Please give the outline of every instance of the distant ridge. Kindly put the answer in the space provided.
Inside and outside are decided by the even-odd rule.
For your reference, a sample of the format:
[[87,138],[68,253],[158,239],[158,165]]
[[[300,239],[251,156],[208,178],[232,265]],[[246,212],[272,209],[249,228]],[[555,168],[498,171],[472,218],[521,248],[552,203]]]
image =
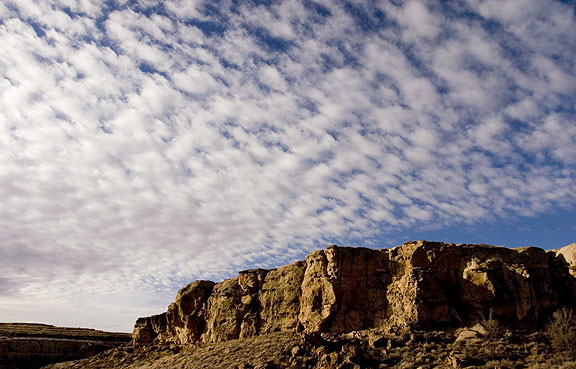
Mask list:
[[53,363],[90,357],[107,350],[112,349],[130,341],[130,333],[115,333],[83,328],[68,328],[39,323],[0,323],[0,369],[32,369]]

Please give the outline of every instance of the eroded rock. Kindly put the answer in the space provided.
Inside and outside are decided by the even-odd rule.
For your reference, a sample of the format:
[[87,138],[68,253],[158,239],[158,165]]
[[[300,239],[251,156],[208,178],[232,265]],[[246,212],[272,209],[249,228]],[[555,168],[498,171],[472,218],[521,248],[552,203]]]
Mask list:
[[388,254],[388,250],[375,250],[364,248],[346,248],[331,246],[325,250],[317,251],[307,256],[307,266],[302,285],[302,297],[299,318],[305,332],[323,332],[338,333],[369,328],[380,324],[385,320],[388,304],[386,293],[386,288],[390,283],[392,276]]
[[166,315],[168,329],[165,332],[163,339],[166,341],[170,341],[183,344],[188,344],[193,343],[199,340],[204,331],[206,322],[205,315],[207,301],[213,291],[215,283],[210,281],[197,281],[189,284],[180,290],[177,295],[176,301],[169,306]]
[[421,241],[415,241],[387,250],[330,246],[326,249],[312,252],[302,261],[271,270],[256,269],[240,272],[239,276],[216,284],[206,281],[194,282],[182,289],[166,313],[137,320],[134,332],[134,344],[146,344],[157,341],[187,344],[198,342],[217,342],[275,332],[301,330],[310,337],[317,337],[322,333],[336,334],[378,327],[437,329],[475,324],[489,315],[498,322],[517,328],[531,329],[545,322],[550,313],[561,305],[575,306],[576,288],[574,271],[576,259],[576,244],[551,252],[532,247],[511,249],[486,245],[460,245]]
[[300,311],[301,288],[307,263],[303,261],[299,261],[294,263],[274,269],[267,274],[259,294],[261,327],[260,328],[260,333],[270,333],[274,332],[295,330],[298,325],[298,315]]

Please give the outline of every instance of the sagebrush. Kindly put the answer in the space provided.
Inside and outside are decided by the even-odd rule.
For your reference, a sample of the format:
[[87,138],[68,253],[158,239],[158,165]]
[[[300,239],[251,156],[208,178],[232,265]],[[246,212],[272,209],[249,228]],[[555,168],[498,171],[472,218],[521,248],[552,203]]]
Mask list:
[[546,328],[546,333],[548,336],[551,345],[555,351],[569,354],[573,357],[576,357],[576,349],[575,345],[576,341],[576,316],[573,310],[566,307],[562,307],[553,313],[552,317]]

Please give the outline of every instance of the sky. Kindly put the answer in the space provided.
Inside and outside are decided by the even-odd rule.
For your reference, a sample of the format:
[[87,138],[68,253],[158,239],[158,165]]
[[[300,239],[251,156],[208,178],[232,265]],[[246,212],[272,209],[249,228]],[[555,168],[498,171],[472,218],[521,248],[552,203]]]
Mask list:
[[576,242],[576,3],[557,0],[366,1],[148,0],[0,0],[0,321],[22,321],[130,332],[137,317],[164,312],[179,288],[196,279],[222,280],[251,267],[271,268],[304,258],[307,253],[331,244],[387,248],[413,240],[556,248]]

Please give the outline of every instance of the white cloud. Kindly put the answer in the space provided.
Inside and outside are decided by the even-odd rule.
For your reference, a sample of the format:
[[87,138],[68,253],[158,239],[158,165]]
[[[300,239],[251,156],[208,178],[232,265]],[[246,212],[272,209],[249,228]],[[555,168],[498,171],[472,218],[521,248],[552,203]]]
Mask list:
[[[566,163],[576,163],[576,152],[573,148],[573,144],[576,139],[576,126],[572,119],[556,114],[550,114],[543,123],[539,125],[532,131],[528,134],[518,136],[519,145],[536,155],[545,155],[547,151],[551,152],[554,157],[559,160]],[[540,160],[547,160],[545,157]]]
[[191,67],[184,72],[174,74],[173,79],[177,87],[191,94],[204,94],[217,91],[217,90],[222,89],[220,83],[208,73]]
[[[135,317],[164,308],[177,288],[194,278],[220,279],[248,266],[273,266],[303,257],[304,253],[326,242],[370,241],[409,227],[454,225],[518,214],[537,214],[557,205],[574,206],[574,147],[576,135],[573,131],[574,41],[559,36],[576,28],[574,19],[557,3],[545,12],[529,11],[516,18],[517,3],[506,3],[500,14],[490,2],[469,2],[470,11],[478,10],[479,18],[466,17],[448,6],[445,14],[438,3],[410,1],[403,8],[383,3],[387,24],[368,6],[355,3],[357,14],[333,2],[324,2],[327,12],[288,1],[269,7],[225,3],[210,14],[202,2],[165,1],[166,14],[146,14],[124,1],[108,7],[85,1],[20,2],[0,7],[0,192],[3,202],[0,212],[0,265],[7,278],[0,280],[1,316],[32,320],[51,319],[59,324],[77,324],[82,314],[91,325],[100,326],[98,308],[116,328],[129,329]],[[489,30],[480,17],[496,19],[503,27]],[[34,301],[48,301],[44,310],[30,304]],[[139,2],[143,9],[155,2]],[[125,310],[115,310],[120,300]]]
[[276,90],[286,90],[286,85],[285,80],[275,67],[271,66],[263,66],[259,68],[260,81],[269,87]]
[[434,39],[440,31],[440,23],[443,21],[442,16],[433,15],[427,7],[425,2],[417,0],[410,0],[403,5],[401,9],[394,9],[395,7],[389,5],[385,7],[405,29],[403,37],[407,42],[414,42],[418,40],[418,38],[430,39]]
[[187,19],[200,19],[204,18],[203,14],[199,9],[203,2],[196,0],[173,0],[175,1],[166,2],[165,6],[171,14],[180,18]]

